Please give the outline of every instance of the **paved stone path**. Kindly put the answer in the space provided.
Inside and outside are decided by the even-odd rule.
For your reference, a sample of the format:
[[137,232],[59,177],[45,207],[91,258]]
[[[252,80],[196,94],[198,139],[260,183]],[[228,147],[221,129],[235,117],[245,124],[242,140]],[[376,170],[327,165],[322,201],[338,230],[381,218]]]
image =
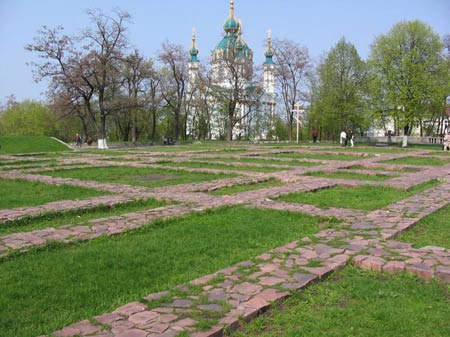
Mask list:
[[[342,220],[340,224],[316,234],[274,249],[251,260],[242,262],[172,289],[146,296],[138,301],[126,304],[112,312],[84,320],[54,332],[52,336],[145,337],[164,337],[175,336],[184,330],[192,337],[221,336],[225,330],[238,328],[241,320],[250,320],[268,308],[270,304],[281,300],[350,263],[363,269],[389,273],[408,272],[427,280],[434,278],[450,284],[450,250],[439,247],[412,248],[411,244],[395,241],[395,236],[417,223],[420,219],[449,204],[450,196],[449,165],[441,167],[384,164],[380,161],[410,156],[430,156],[428,150],[376,156],[357,153],[344,153],[355,156],[355,161],[319,160],[311,159],[305,160],[318,165],[310,167],[283,165],[270,165],[281,170],[269,173],[232,171],[239,173],[239,177],[197,183],[156,188],[101,183],[45,176],[42,168],[4,170],[0,175],[1,179],[22,179],[58,185],[63,184],[93,188],[115,194],[106,196],[75,201],[62,201],[39,206],[0,211],[0,223],[45,213],[123,203],[135,199],[150,198],[174,200],[179,204],[89,221],[86,226],[66,226],[0,236],[0,255],[57,240],[65,242],[91,239],[104,235],[115,235],[144,225],[156,219],[172,217],[225,205],[236,205],[294,211],[319,216],[332,216]],[[275,201],[276,197],[292,192],[317,190],[338,185],[352,186],[371,184],[406,188],[431,179],[440,179],[442,184],[373,212],[334,208],[322,209],[314,206]],[[150,153],[126,155],[130,162],[106,161],[115,157],[98,155],[58,159],[62,166],[86,163],[93,167],[109,166],[158,167],[175,168],[157,163],[162,159]],[[319,153],[312,150],[271,150],[253,147],[252,152],[230,155],[190,152],[164,157],[164,161],[182,162],[195,159],[205,161],[208,157],[263,158],[272,160],[276,153]],[[316,178],[300,174],[315,171],[336,172],[341,171],[371,174],[386,174],[391,178],[384,181],[368,181]],[[280,179],[285,185],[221,196],[207,193],[224,187],[265,181],[272,178]],[[207,331],[198,331],[196,324],[202,315],[214,316],[218,322]],[[182,170],[196,172],[230,172],[230,170],[180,168]],[[270,166],[265,164],[251,164],[239,162],[234,166]],[[337,155],[337,151],[320,151],[320,154]],[[291,161],[296,159],[276,157],[277,161]],[[369,170],[352,169],[356,164]],[[18,158],[0,156],[11,161]]]

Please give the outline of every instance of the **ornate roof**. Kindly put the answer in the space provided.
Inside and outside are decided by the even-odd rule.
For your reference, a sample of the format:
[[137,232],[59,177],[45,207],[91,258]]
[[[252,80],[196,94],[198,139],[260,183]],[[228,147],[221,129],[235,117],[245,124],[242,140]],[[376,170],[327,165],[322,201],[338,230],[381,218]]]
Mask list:
[[252,58],[252,52],[248,45],[241,37],[242,33],[242,24],[240,20],[235,17],[234,10],[234,0],[230,0],[230,11],[228,17],[224,23],[223,27],[226,33],[222,40],[217,44],[216,48],[212,52],[214,56],[219,57],[223,55],[229,55],[229,53],[233,53],[236,57]]
[[193,28],[192,37],[192,43],[191,47],[189,51],[191,57],[190,61],[193,62],[199,62],[197,56],[199,52],[199,51],[196,47],[196,41],[195,28]]
[[268,31],[267,47],[264,55],[266,56],[266,60],[265,60],[264,64],[271,64],[273,63],[273,59],[272,58],[274,55],[274,51],[272,47],[272,41],[271,34],[271,30]]

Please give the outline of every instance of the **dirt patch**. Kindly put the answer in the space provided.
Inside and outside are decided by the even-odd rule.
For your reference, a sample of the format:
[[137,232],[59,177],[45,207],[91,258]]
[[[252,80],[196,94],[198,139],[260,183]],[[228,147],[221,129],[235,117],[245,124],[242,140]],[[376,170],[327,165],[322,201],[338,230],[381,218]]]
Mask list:
[[155,174],[153,175],[143,176],[136,179],[139,181],[153,181],[166,180],[174,178],[174,177],[170,175],[159,174]]

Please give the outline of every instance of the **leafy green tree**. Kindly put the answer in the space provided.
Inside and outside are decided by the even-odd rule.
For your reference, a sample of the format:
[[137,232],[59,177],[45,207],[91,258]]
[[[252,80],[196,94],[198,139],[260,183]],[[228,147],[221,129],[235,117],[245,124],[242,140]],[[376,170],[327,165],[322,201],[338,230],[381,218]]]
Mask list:
[[2,126],[2,132],[4,135],[31,136],[51,136],[55,135],[54,122],[53,114],[49,108],[42,104],[35,101],[26,100],[22,102],[14,104],[8,107],[4,113],[0,115],[0,123]]
[[319,65],[317,71],[317,78],[314,82],[311,103],[311,110],[309,117],[319,124],[320,131],[323,137],[330,139],[335,139],[343,129],[352,129],[357,133],[367,128],[369,121],[366,108],[367,76],[366,65],[359,55],[354,45],[342,38],[330,51]]
[[396,126],[396,131],[403,127],[405,135],[410,135],[413,126],[419,126],[422,134],[423,122],[433,117],[432,103],[436,100],[437,92],[441,83],[442,70],[440,65],[442,61],[442,43],[438,34],[433,31],[431,27],[420,21],[404,21],[394,25],[389,32],[376,38],[371,48],[371,53],[369,63],[372,70],[372,90],[373,96],[383,98],[383,106],[384,115],[392,119]]

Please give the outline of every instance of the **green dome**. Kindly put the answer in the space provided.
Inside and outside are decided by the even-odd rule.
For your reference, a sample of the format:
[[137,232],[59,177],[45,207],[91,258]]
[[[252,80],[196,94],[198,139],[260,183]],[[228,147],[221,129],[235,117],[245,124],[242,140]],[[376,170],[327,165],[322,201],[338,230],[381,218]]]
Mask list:
[[269,64],[273,63],[273,61],[272,57],[274,56],[274,52],[273,49],[267,49],[264,55],[265,55],[266,58],[265,63],[265,64]]
[[223,26],[224,30],[228,33],[234,33],[238,31],[239,29],[240,24],[239,23],[234,17],[229,17],[225,22]]
[[238,36],[234,35],[227,35],[221,40],[214,50],[213,53],[220,49],[225,53],[230,50],[233,50],[236,54],[236,56],[241,57],[249,57],[251,53],[251,50],[245,41],[241,39],[238,39]]
[[191,57],[191,61],[196,61],[198,62],[197,56],[199,52],[199,51],[196,47],[192,47],[189,51]]
[[273,62],[274,51],[272,47],[272,41],[271,34],[271,30],[269,30],[268,35],[267,43],[267,47],[264,56],[265,54],[266,59],[264,63],[265,64],[272,64]]

